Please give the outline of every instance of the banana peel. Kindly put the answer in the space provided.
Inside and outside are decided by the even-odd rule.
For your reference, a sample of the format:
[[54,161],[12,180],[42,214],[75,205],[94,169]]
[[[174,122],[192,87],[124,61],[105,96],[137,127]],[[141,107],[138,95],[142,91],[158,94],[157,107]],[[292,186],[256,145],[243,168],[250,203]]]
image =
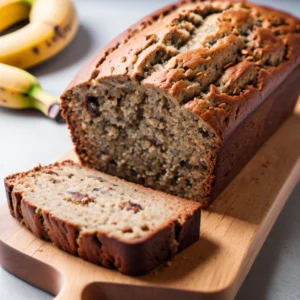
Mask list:
[[18,68],[0,63],[0,106],[9,108],[18,109],[34,108],[39,110],[52,119],[60,123],[65,122],[61,115],[61,110],[59,102],[59,99],[48,94],[43,90],[36,78],[27,72]]
[[68,45],[75,35],[78,27],[78,22],[75,8],[71,0],[0,0],[0,31],[2,31],[19,21],[29,18],[29,24],[18,30],[0,37],[0,62],[6,64],[25,69],[32,67],[50,58],[59,52]]
[[59,122],[64,120],[61,116],[61,110],[59,104],[59,99],[44,92],[36,78],[25,71],[21,70],[29,68],[38,64],[50,58],[59,52],[71,42],[77,32],[78,24],[77,14],[74,6],[71,0],[0,0],[0,33],[18,22],[29,19],[29,24],[18,30],[0,37],[0,106],[18,109],[29,108],[34,108],[39,110],[49,117]]

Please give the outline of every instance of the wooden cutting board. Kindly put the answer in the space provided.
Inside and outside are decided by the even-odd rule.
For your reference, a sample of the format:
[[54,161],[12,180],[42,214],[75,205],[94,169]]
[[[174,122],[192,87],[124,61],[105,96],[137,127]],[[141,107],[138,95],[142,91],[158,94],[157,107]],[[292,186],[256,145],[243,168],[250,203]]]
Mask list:
[[[11,217],[6,206],[0,208],[0,262],[4,269],[26,281],[58,297],[54,299],[115,300],[113,299],[132,300],[141,299],[145,300],[214,299],[233,299],[255,259],[272,227],[290,194],[300,177],[300,102],[298,101],[297,113],[288,119],[280,128],[265,144],[242,171],[203,215],[200,241],[176,256],[174,260],[160,267],[149,275],[134,278],[91,264],[58,249],[48,242],[38,239]],[[63,158],[76,158],[74,153],[70,152]]]

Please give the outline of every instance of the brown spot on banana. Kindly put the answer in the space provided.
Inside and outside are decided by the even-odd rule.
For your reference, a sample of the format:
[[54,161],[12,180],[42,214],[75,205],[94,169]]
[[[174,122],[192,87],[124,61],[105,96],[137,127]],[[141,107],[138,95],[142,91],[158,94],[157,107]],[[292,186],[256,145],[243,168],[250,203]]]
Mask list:
[[59,38],[63,39],[65,38],[67,33],[72,29],[71,24],[68,24],[62,28],[61,26],[57,25],[54,27],[54,36],[52,38],[52,42],[56,42]]
[[65,26],[64,31],[65,34],[69,32],[71,29],[71,25],[69,24]]
[[64,36],[63,32],[62,31],[60,26],[58,25],[57,24],[54,28],[55,37],[59,38],[63,38]]
[[7,103],[7,100],[2,98],[0,100],[2,103]]
[[38,47],[33,47],[32,50],[35,55],[39,55],[39,51]]

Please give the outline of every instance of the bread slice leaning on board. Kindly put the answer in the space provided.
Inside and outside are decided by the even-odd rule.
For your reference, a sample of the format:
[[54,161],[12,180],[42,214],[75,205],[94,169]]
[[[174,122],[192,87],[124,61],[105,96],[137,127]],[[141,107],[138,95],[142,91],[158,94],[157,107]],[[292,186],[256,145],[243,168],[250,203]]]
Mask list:
[[[116,38],[94,56],[75,78],[62,96],[63,111],[69,125],[74,143],[82,164],[136,183],[186,198],[198,201],[207,206],[242,168],[265,141],[292,112],[300,90],[300,21],[291,15],[269,8],[245,2],[223,1],[182,1],[164,8],[143,19]],[[298,92],[280,97],[280,101],[274,101],[274,96],[289,77],[291,89],[298,87]]]
[[16,218],[38,237],[51,241],[58,247],[93,263],[109,268],[114,268],[127,275],[140,275],[150,271],[161,263],[199,239],[200,221],[200,204],[195,202],[151,190],[96,171],[79,166],[71,161],[66,161],[43,167],[39,166],[30,171],[9,176],[5,180],[8,201],[11,214]]

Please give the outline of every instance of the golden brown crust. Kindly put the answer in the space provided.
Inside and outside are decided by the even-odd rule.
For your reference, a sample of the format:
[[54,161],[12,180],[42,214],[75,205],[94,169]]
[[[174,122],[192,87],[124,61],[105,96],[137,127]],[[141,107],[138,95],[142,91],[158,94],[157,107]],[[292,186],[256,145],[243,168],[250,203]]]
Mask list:
[[229,136],[218,154],[217,162],[215,170],[215,179],[212,191],[212,198],[216,197],[245,165],[251,158],[259,148],[275,131],[286,119],[292,113],[300,92],[299,80],[300,76],[300,65],[278,86],[278,88],[269,95],[262,104],[239,125],[233,134]]
[[144,28],[150,23],[151,23],[160,16],[166,14],[175,9],[180,4],[175,4],[173,5],[169,5],[150,14],[127,29],[116,37],[111,41],[103,48],[96,53],[83,67],[80,71],[70,83],[66,89],[65,93],[70,90],[79,85],[85,84],[89,82],[92,78],[96,76],[98,67],[102,63],[106,56],[117,48],[119,44],[124,43],[129,37],[133,37],[137,33]]
[[15,216],[14,213],[12,199],[12,190],[14,185],[7,179],[4,179],[4,185],[6,194],[6,198],[8,203],[8,208],[9,206],[10,213],[13,217]]
[[[183,104],[185,108],[200,117],[216,131],[221,137],[225,138],[234,130],[247,114],[251,113],[272,90],[276,86],[287,76],[300,61],[300,21],[288,14],[273,9],[244,2],[239,10],[230,9],[234,2],[226,1],[181,1],[174,5],[166,7],[146,17],[121,34],[94,56],[69,86],[67,90],[73,89],[76,85],[89,84],[95,78],[99,81],[107,78],[120,77],[124,76],[133,80],[142,80],[142,84],[150,85],[162,91]],[[198,67],[205,64],[207,60],[217,61],[214,57],[222,56],[224,51],[237,51],[242,51],[243,55],[237,58],[242,64],[249,59],[256,67],[255,85],[248,84],[244,90],[236,89],[229,89],[219,92],[212,83],[205,83],[205,72],[196,72]],[[177,32],[184,40],[183,32],[177,29],[176,25],[183,19],[199,27],[197,20],[192,19],[190,15],[196,13],[201,15],[204,20],[213,13],[222,12],[215,37],[219,39],[211,48],[201,47],[194,49],[188,49],[181,53],[168,53],[171,49],[167,44],[168,36]],[[144,65],[151,59],[151,55],[159,55],[162,51],[166,57],[164,59],[176,58],[176,64],[175,68],[171,66],[162,71],[156,71],[145,77],[142,73]],[[250,45],[242,45],[241,34],[247,31],[250,27],[252,32],[249,36]],[[196,96],[207,87],[210,91],[204,99]],[[237,69],[241,69],[238,63],[229,68],[231,73],[238,73]],[[237,119],[232,116],[238,109],[240,113]],[[191,5],[186,7],[186,12],[178,9],[184,5]],[[220,105],[211,105],[212,101],[216,102]],[[220,81],[224,75],[216,78]],[[199,81],[203,86],[197,86]]]
[[[300,63],[300,20],[288,14],[266,7],[243,2],[238,5],[233,1],[180,1],[174,6],[165,8],[145,18],[134,26],[135,33],[131,36],[125,32],[114,40],[114,44],[110,44],[99,54],[97,67],[91,69],[87,75],[84,70],[68,89],[66,95],[77,85],[93,85],[94,81],[99,82],[115,78],[128,79],[145,86],[153,87],[183,108],[200,118],[221,140],[215,147],[211,162],[215,174],[219,174],[218,154],[243,124],[268,98],[284,81]],[[211,188],[207,195],[208,201],[214,193],[215,176],[211,175],[206,181]],[[73,133],[76,129],[69,123],[75,145],[80,143]],[[64,111],[67,112],[67,96],[62,95]],[[247,155],[248,159],[256,152],[257,148]],[[290,98],[288,103],[294,103],[294,98]],[[85,77],[80,83],[79,76]]]

